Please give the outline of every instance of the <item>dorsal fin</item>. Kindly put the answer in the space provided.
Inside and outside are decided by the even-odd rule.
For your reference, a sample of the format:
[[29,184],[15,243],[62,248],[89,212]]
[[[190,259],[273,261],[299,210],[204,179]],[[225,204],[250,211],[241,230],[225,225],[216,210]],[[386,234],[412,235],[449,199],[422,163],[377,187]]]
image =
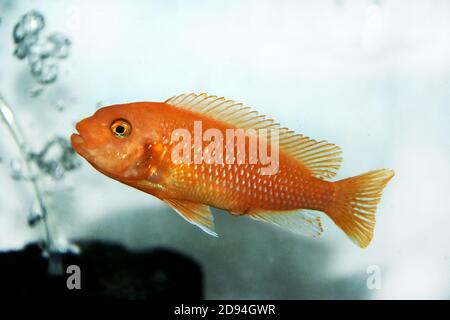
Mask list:
[[223,97],[211,96],[205,93],[199,94],[192,93],[175,96],[165,101],[166,104],[206,115],[216,120],[224,122],[237,128],[248,129],[279,129],[279,146],[280,150],[300,161],[315,177],[323,179],[334,177],[340,166],[342,160],[341,155],[341,151],[339,147],[325,141],[317,141],[303,135],[294,132],[282,127],[272,119],[260,114],[255,110],[245,106],[232,100],[228,100]]

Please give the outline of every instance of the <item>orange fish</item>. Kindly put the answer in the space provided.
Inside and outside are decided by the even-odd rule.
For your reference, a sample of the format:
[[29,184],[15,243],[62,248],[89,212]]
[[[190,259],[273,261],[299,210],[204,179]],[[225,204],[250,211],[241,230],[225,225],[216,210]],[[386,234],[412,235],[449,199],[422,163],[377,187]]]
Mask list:
[[382,169],[334,182],[326,180],[335,176],[342,160],[340,148],[325,141],[317,141],[291,131],[251,109],[233,101],[205,94],[184,94],[170,98],[164,102],[139,102],[109,106],[99,109],[94,115],[83,120],[76,125],[79,134],[71,135],[71,142],[75,150],[99,171],[116,180],[157,197],[169,205],[184,218],[210,234],[215,235],[213,218],[209,206],[229,211],[234,216],[247,216],[283,227],[292,231],[317,236],[323,231],[320,216],[323,211],[360,247],[366,247],[371,241],[375,224],[375,212],[384,188],[395,173],[391,170]]

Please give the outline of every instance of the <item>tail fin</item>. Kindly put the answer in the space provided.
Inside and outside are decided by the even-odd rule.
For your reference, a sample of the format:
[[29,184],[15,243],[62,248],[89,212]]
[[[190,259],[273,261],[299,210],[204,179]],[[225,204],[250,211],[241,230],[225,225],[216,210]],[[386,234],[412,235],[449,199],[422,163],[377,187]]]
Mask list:
[[363,248],[367,247],[372,239],[375,223],[375,214],[376,208],[381,198],[383,189],[394,175],[392,170],[381,169],[368,172],[361,175],[341,180],[336,182],[336,201],[325,210],[330,217],[351,239],[354,243]]

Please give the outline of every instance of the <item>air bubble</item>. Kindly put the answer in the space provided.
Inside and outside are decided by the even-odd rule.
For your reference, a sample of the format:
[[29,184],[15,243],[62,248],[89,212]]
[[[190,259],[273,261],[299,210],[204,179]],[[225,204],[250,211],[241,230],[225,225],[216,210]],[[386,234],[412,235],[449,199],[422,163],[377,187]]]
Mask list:
[[33,226],[34,226],[43,219],[45,214],[42,210],[40,203],[37,201],[36,201],[31,208],[28,217],[28,225],[32,227]]
[[63,100],[58,100],[55,105],[56,106],[54,106],[57,111],[61,112],[65,110],[65,104]]
[[36,85],[38,86],[34,86],[28,89],[28,93],[30,97],[36,97],[40,95],[43,92],[44,88],[42,85]]
[[25,179],[24,170],[22,161],[18,159],[14,159],[10,161],[10,175],[12,179],[16,180],[20,180]]
[[63,59],[67,57],[69,57],[68,56],[70,52],[71,41],[64,35],[60,33],[54,33],[47,38],[48,42],[49,43],[53,45],[52,56]]
[[13,32],[13,36],[15,43],[21,42],[29,35],[35,35],[41,31],[45,26],[45,20],[42,14],[38,11],[32,10],[21,17],[19,21],[15,26]]
[[42,60],[41,68],[39,74],[35,74],[38,82],[43,84],[47,84],[52,83],[57,79],[58,73],[58,65],[52,61],[50,60]]
[[24,59],[29,53],[30,52],[30,48],[38,41],[38,39],[37,35],[29,35],[24,38],[24,40],[17,44],[17,46],[14,52],[15,56],[20,59]]
[[47,41],[36,41],[29,49],[29,53],[30,55],[34,55],[38,58],[43,59],[47,58],[52,57],[53,53],[55,50],[55,46],[54,44]]
[[30,153],[29,158],[35,162],[42,172],[46,173],[56,180],[63,178],[66,172],[74,170],[80,166],[80,163],[75,152],[67,139],[60,137],[56,137],[48,142],[39,153]]
[[16,48],[14,52],[14,54],[17,58],[22,59],[23,59],[27,56],[28,52],[28,47],[25,45],[19,44]]

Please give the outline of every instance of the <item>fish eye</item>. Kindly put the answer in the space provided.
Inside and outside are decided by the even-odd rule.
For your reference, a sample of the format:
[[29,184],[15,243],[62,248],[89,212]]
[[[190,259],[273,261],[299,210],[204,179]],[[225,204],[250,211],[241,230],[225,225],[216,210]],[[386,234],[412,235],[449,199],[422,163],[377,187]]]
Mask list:
[[123,119],[118,119],[114,121],[113,122],[110,127],[111,129],[112,134],[117,138],[125,138],[129,136],[131,132],[131,124],[127,121]]

